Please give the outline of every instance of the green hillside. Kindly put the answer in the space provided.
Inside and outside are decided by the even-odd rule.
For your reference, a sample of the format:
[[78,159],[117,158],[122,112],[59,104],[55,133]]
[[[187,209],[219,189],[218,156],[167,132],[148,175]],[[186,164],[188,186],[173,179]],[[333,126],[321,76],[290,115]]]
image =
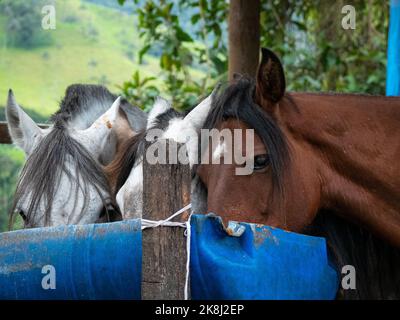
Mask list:
[[[118,93],[120,85],[131,78],[135,71],[139,70],[141,79],[148,77],[156,77],[155,84],[159,88],[165,87],[165,83],[160,80],[159,58],[148,55],[144,57],[142,65],[137,63],[138,53],[142,45],[139,38],[139,33],[135,28],[135,13],[128,14],[133,8],[133,2],[128,10],[127,6],[120,7],[116,0],[0,0],[0,121],[5,119],[4,108],[9,87],[14,90],[17,100],[36,122],[43,122],[58,109],[59,102],[64,95],[65,89],[73,83],[105,84],[111,91]],[[20,169],[24,162],[24,155],[22,151],[10,145],[0,145],[0,232],[7,229],[7,213],[11,209],[13,196]],[[41,7],[48,3],[55,3],[56,13],[56,30],[41,29]],[[13,24],[35,29],[32,37],[15,29],[10,31],[10,20]],[[190,69],[191,76],[195,78],[203,76],[202,70]],[[14,7],[2,7],[6,1]],[[17,11],[12,11],[6,15],[7,10],[22,10],[22,15]],[[21,228],[20,219],[14,227]],[[25,45],[27,38],[31,46]],[[45,41],[35,42],[38,38]],[[153,48],[152,52],[157,52],[157,48]]]
[[[4,120],[4,107],[8,89],[12,87],[18,101],[37,122],[43,122],[52,113],[57,110],[59,102],[63,96],[67,86],[73,83],[94,83],[106,85],[110,90],[118,92],[118,86],[131,77],[135,69],[139,69],[142,76],[154,76],[158,74],[159,70],[158,60],[150,56],[146,56],[142,65],[135,63],[140,45],[138,34],[135,30],[135,17],[119,10],[81,0],[56,0],[56,30],[42,30],[39,25],[40,32],[50,33],[51,45],[41,46],[34,48],[17,48],[6,43],[5,24],[7,20],[4,13],[0,11],[0,120]],[[0,232],[7,229],[7,213],[11,207],[13,195],[19,171],[24,161],[24,156],[22,151],[10,145],[0,145]],[[14,228],[21,228],[20,218]]]
[[[110,90],[117,91],[117,85],[130,78],[134,70],[139,67],[135,62],[140,45],[138,34],[134,31],[135,25],[134,17],[118,10],[80,0],[56,0],[56,30],[41,30],[40,32],[51,33],[52,45],[29,49],[6,47],[4,27],[5,17],[0,15],[0,105],[4,105],[8,89],[13,89],[20,104],[45,116],[55,111],[66,87],[72,83],[98,83],[107,85]],[[159,69],[157,59],[148,56],[140,67],[141,75],[155,75]]]

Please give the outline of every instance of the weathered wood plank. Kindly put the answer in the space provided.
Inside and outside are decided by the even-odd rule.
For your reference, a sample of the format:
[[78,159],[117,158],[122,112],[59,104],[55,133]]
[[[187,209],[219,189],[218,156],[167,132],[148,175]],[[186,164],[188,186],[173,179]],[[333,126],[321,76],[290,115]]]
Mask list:
[[5,122],[0,122],[0,144],[12,144],[11,139],[8,132],[7,123]]
[[[11,138],[10,138],[7,125],[7,122],[1,121],[0,122],[0,144],[12,144]],[[44,124],[40,124],[38,125],[42,128],[47,128],[50,126],[48,125]]]
[[[142,248],[143,252],[142,257],[142,299],[154,299],[179,300],[184,298],[184,290],[186,271],[186,239],[184,235],[184,229],[177,227],[160,227],[144,230],[142,236],[143,243]],[[144,183],[143,188],[144,195],[143,202],[143,218],[154,220],[161,220],[168,217],[186,205],[190,203],[190,185],[191,181],[189,165],[175,164],[156,164],[150,165],[144,159],[143,172]],[[186,212],[178,221],[187,220],[189,212]]]

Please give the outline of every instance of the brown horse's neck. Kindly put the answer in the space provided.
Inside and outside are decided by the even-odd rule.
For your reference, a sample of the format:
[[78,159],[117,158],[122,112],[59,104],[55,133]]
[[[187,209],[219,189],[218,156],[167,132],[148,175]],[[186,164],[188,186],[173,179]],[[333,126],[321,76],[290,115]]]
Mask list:
[[400,246],[400,98],[379,97],[356,95],[343,95],[292,93],[280,104],[278,118],[298,150],[306,150],[313,155],[321,185],[321,208],[333,209],[350,220],[360,223],[397,246]]

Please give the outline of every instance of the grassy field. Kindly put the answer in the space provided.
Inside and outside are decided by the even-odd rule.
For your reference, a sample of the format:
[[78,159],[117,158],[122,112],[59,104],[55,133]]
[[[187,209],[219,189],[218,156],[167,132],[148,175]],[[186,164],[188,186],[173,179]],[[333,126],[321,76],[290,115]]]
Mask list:
[[6,95],[9,88],[13,89],[20,104],[45,116],[55,111],[66,87],[73,83],[96,83],[105,84],[111,90],[116,91],[118,86],[130,77],[135,69],[140,68],[140,72],[144,75],[157,75],[159,68],[157,59],[150,56],[146,57],[145,64],[139,66],[135,61],[140,43],[135,27],[134,15],[128,15],[118,10],[109,8],[79,0],[56,0],[56,7],[57,21],[56,30],[44,30],[40,32],[50,32],[53,40],[51,46],[29,49],[9,48],[5,46],[4,19],[0,13],[0,106],[5,103]]

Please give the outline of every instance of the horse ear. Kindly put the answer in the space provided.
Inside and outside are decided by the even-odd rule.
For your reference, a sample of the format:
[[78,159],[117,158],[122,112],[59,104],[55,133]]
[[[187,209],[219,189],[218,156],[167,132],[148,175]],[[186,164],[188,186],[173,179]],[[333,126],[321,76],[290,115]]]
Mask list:
[[120,109],[121,97],[118,97],[109,109],[102,115],[87,129],[80,131],[80,135],[87,139],[86,143],[88,148],[96,155],[102,164],[107,164],[114,155],[116,147],[116,135],[113,134],[118,121],[125,121],[121,115],[125,112]]
[[215,89],[208,97],[203,100],[186,115],[184,119],[185,123],[192,125],[193,127],[197,130],[201,129],[206,119],[211,108],[213,96],[215,91]]
[[[126,140],[132,137],[139,131],[144,129],[145,124],[140,124],[128,113],[127,108],[123,108],[124,105],[121,105],[117,112],[114,129],[114,131],[117,137],[118,143]],[[136,128],[132,127],[135,126]]]
[[[124,98],[121,102],[120,113],[120,115],[125,116],[124,120],[128,120],[130,127],[134,132],[138,132],[143,130],[146,129],[147,121],[147,113],[146,113],[138,107],[131,104],[125,99]],[[121,113],[122,111],[125,113]]]
[[24,150],[25,154],[29,154],[32,150],[35,140],[37,136],[42,134],[42,131],[39,127],[23,110],[18,104],[11,89],[10,88],[8,95],[7,105],[6,110],[6,118],[10,135],[13,142],[19,147]]
[[273,52],[266,48],[262,48],[262,57],[261,62],[258,69],[256,83],[256,95],[257,99],[263,99],[272,104],[277,104],[283,96],[285,92],[285,78],[283,68],[281,63],[279,59]]
[[155,123],[157,116],[171,109],[171,105],[167,100],[160,97],[157,97],[153,106],[149,113],[147,121],[147,129],[151,128]]

